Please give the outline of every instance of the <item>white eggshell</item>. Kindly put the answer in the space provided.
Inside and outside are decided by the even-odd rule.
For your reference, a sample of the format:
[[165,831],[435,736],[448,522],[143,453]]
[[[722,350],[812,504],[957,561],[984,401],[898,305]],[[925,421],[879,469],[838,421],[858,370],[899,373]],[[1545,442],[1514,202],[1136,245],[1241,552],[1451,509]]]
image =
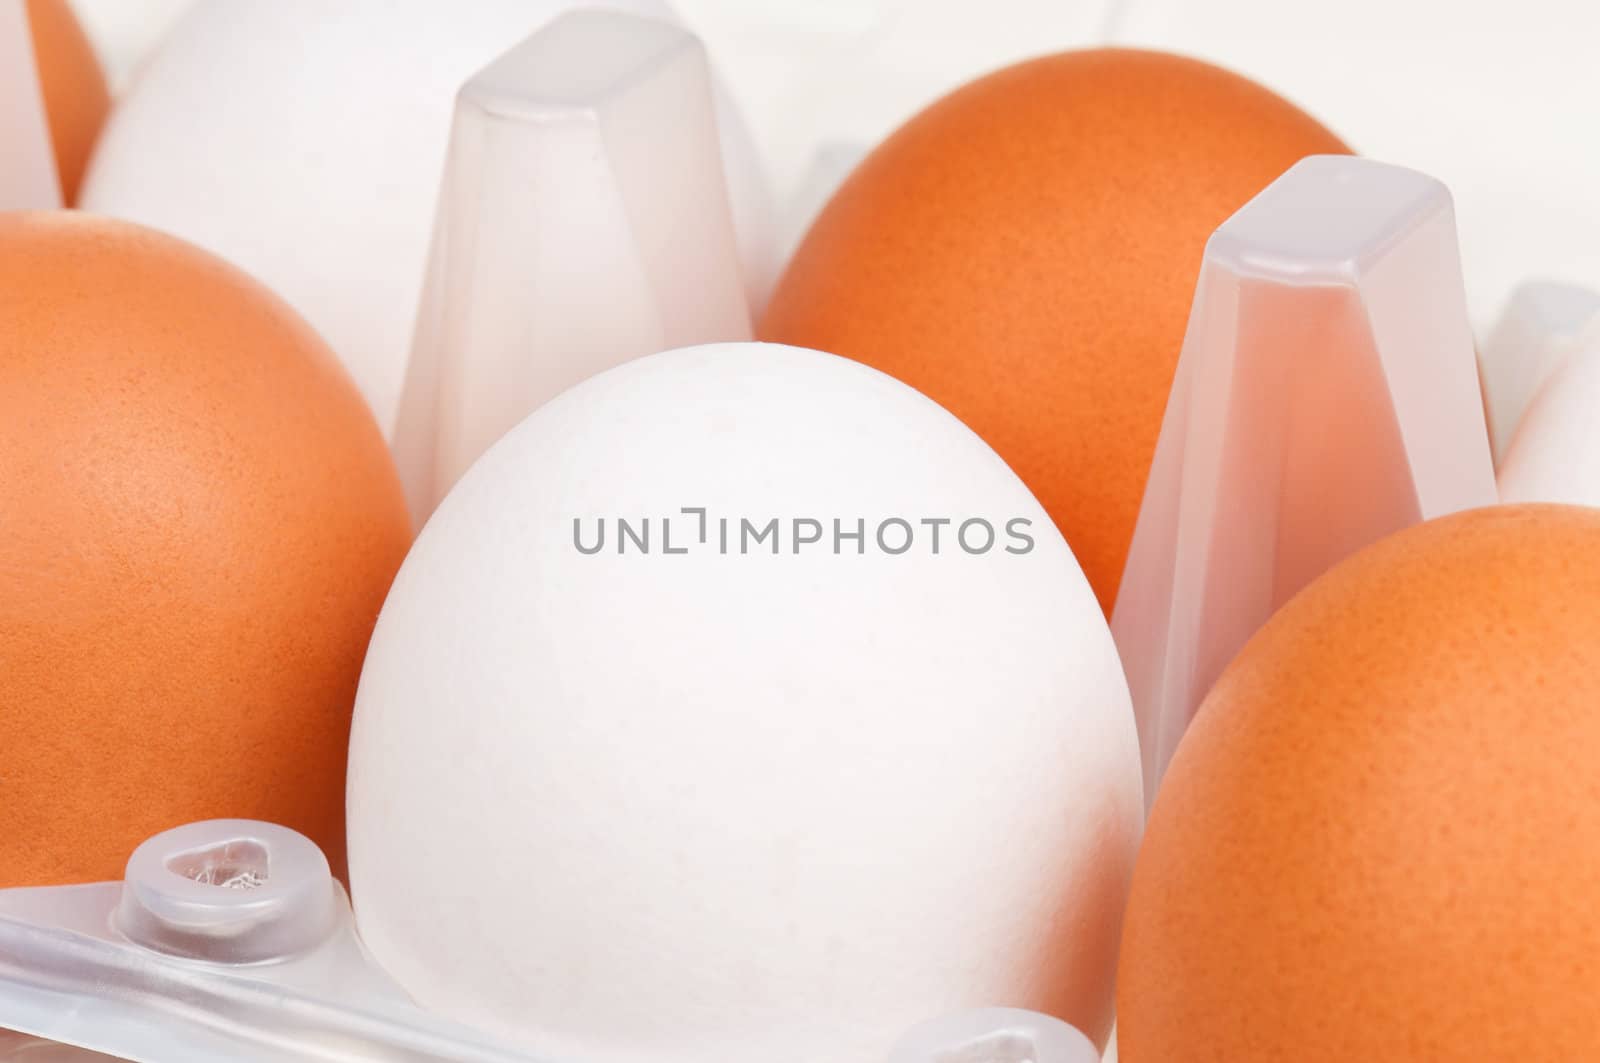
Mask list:
[[1575,344],[1561,368],[1545,382],[1521,419],[1498,471],[1498,480],[1502,502],[1545,502],[1600,506],[1600,326],[1590,330],[1587,341]]
[[[923,395],[857,362],[784,346],[727,343],[649,356],[593,378],[547,403],[495,445],[443,501],[402,568],[378,622],[358,694],[349,773],[350,868],[359,927],[375,957],[422,1004],[560,1059],[881,1063],[905,1029],[940,1013],[1001,1003],[1057,1014],[1105,1042],[1121,912],[1142,821],[1139,761],[1128,693],[1106,623],[1073,556],[1038,503],[985,443]],[[575,549],[574,519],[592,548],[598,518],[652,519],[650,554],[618,553],[614,522],[600,554]],[[983,517],[1000,532],[988,553],[967,553],[946,526],[936,555],[922,519]],[[780,519],[780,553],[740,553],[740,520]],[[915,547],[895,556],[877,547],[875,527],[894,516],[913,524]],[[866,520],[865,554],[847,539],[835,554],[831,520]],[[792,551],[794,517],[821,521],[825,541]],[[1032,550],[1005,534],[1010,519],[1027,519]],[[707,509],[704,543],[685,507]],[[730,552],[721,553],[719,519],[731,520]],[[674,551],[662,553],[665,515]]]
[[[411,345],[456,93],[465,80],[567,9],[594,4],[576,0],[202,0],[180,20],[112,113],[82,188],[83,208],[164,229],[230,259],[278,291],[318,329],[345,362],[386,434],[392,434]],[[766,189],[750,140],[727,101],[718,101],[730,198],[749,286],[758,306],[776,268]],[[603,0],[603,6],[670,18],[664,0]]]

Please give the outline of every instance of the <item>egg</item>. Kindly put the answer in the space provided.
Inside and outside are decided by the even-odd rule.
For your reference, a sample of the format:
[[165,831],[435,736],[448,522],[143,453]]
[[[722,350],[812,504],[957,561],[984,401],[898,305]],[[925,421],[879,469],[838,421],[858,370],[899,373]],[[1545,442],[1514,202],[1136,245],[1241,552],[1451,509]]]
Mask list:
[[1524,1058],[1533,1044],[1540,1059],[1600,1059],[1600,1023],[1591,992],[1600,933],[1591,902],[1600,876],[1600,807],[1593,778],[1600,740],[1600,513],[1584,507],[1495,506],[1437,519],[1382,540],[1329,571],[1289,603],[1249,642],[1204,702],[1158,794],[1137,864],[1123,940],[1118,992],[1119,1045],[1123,1063],[1291,1059],[1301,1063],[1399,1057],[1445,1063]]
[[[53,174],[46,176],[45,187],[54,182],[56,198],[27,205],[46,206],[75,202],[82,175],[111,102],[98,59],[66,0],[28,0],[19,8],[26,24],[25,39],[29,47],[18,66],[31,68],[31,76],[37,77],[37,94],[30,102],[12,98],[0,102],[0,110],[10,111],[14,104],[36,111],[41,104],[53,155]],[[32,123],[14,110],[0,117],[0,128],[9,138],[25,135],[19,125]],[[28,153],[13,146],[4,152],[10,165],[20,158],[25,167]],[[9,69],[0,81],[8,93],[18,93]],[[7,174],[0,184],[10,188],[18,175]],[[8,64],[17,62],[5,45],[0,45]],[[0,35],[5,35],[7,27],[0,25]]]
[[[85,183],[84,207],[172,232],[238,264],[279,293],[324,336],[349,369],[387,436],[394,431],[428,257],[456,94],[465,81],[565,11],[581,5],[573,0],[481,0],[449,4],[428,0],[271,0],[203,0],[179,22],[116,107]],[[724,99],[719,117],[731,208],[750,292],[761,302],[774,272],[764,179],[736,112]],[[663,18],[671,15],[662,0],[610,0],[608,6]]]
[[282,302],[235,269],[174,238],[120,222],[69,213],[0,214],[0,887],[116,879],[133,847],[152,833],[192,820],[232,816],[276,820],[313,837],[338,866],[343,858],[342,790],[350,714],[363,653],[384,594],[410,539],[396,471],[360,395],[325,345]]
[[1034,492],[1064,534],[1107,613],[1113,604],[1175,369],[1202,250],[1211,231],[1303,155],[1346,151],[1335,136],[1271,92],[1217,68],[1171,55],[1120,50],[1062,53],[1011,67],[963,87],[913,118],[862,163],[819,216],[785,272],[758,331],[759,338],[834,351],[888,372],[944,405],[988,441]]
[[693,347],[632,361],[575,386],[534,412],[473,464],[425,526],[384,607],[362,675],[351,745],[349,791],[352,891],[359,929],[374,956],[422,1006],[557,1059],[881,1063],[904,1030],[937,1014],[1002,1001],[1060,1016],[1103,1043],[1109,1028],[1117,926],[1143,812],[1139,760],[1128,694],[1108,628],[1071,553],[1039,505],[987,445],[925,397],[864,365],[814,351],[746,343]]

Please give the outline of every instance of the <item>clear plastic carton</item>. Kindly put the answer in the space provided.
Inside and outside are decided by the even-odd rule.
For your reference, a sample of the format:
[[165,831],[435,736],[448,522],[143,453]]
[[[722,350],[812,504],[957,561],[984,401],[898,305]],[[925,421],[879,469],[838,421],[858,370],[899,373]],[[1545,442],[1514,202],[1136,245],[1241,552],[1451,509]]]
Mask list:
[[[552,1063],[423,1012],[381,971],[361,945],[345,893],[317,845],[291,829],[259,821],[217,820],[191,824],[157,835],[134,851],[122,882],[0,890],[0,1063],[85,1063],[100,1058],[162,1063],[214,1060],[259,1063],[289,1059],[343,1063],[443,1063]],[[935,1020],[909,1034],[886,1063],[1092,1063],[1099,1058],[1088,1038],[1059,1020],[1011,1009],[992,1009]]]
[[19,0],[0,3],[0,143],[5,151],[0,166],[0,210],[53,208],[61,205],[61,193],[34,54],[26,5]]
[[1425,519],[1497,501],[1449,192],[1439,181],[1415,171],[1352,156],[1312,156],[1296,164],[1215,231],[1206,249],[1186,335],[1111,623],[1135,702],[1148,802],[1201,700],[1228,662],[1274,611],[1324,570],[1377,539]]
[[393,447],[415,523],[422,523],[454,483],[486,448],[545,401],[586,378],[632,358],[680,346],[750,339],[752,327],[722,163],[709,67],[699,39],[677,26],[619,12],[592,9],[561,16],[467,81],[458,96],[429,265]]

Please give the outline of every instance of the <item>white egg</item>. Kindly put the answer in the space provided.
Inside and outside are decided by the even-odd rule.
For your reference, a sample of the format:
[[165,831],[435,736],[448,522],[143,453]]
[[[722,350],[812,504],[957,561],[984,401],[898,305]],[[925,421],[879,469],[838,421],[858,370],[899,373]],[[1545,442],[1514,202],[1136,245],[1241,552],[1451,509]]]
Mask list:
[[[315,326],[345,362],[387,436],[392,434],[410,351],[456,92],[464,81],[561,13],[587,0],[252,0],[202,0],[180,20],[112,113],[86,178],[80,206],[172,232],[231,260],[273,287]],[[725,99],[718,106],[731,206],[754,305],[759,306],[776,268],[766,189],[749,137]],[[604,6],[669,18],[664,0],[604,0]]]
[[937,1014],[1000,1003],[1060,1015],[1103,1043],[1109,1030],[1120,913],[1143,818],[1140,769],[1129,695],[1107,626],[1079,566],[1042,508],[992,450],[942,408],[884,374],[832,355],[774,345],[718,344],[645,357],[587,380],[539,409],[483,455],[436,511],[399,574],[377,625],[358,694],[349,775],[350,868],[359,928],[375,957],[423,1005],[561,1059],[881,1063],[904,1030]]

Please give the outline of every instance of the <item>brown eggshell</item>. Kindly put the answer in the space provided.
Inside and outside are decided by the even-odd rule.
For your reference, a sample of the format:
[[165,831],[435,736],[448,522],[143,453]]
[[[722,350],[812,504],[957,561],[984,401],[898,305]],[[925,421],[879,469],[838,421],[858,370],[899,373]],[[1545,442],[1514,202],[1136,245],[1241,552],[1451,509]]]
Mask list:
[[1347,151],[1333,134],[1273,93],[1217,67],[1161,53],[1107,49],[1061,54],[1017,65],[967,85],[915,117],[867,158],[820,214],[782,279],[759,330],[762,339],[818,348],[862,361],[899,378],[947,407],[988,441],[1032,489],[1065,535],[1108,614],[1114,601],[1177,361],[1202,252],[1212,230],[1303,155]]
[[27,0],[26,6],[38,75],[54,150],[64,203],[76,203],[78,188],[97,137],[110,107],[110,95],[99,61],[66,0]]
[[1289,603],[1252,639],[1209,695],[1165,777],[1139,856],[1124,932],[1118,990],[1120,1056],[1124,1063],[1404,1060],[1456,1063],[1522,1059],[1599,1060],[1600,812],[1600,511],[1552,506],[1488,508],[1437,520],[1385,539],[1334,568]]
[[219,816],[275,820],[312,836],[342,868],[344,771],[350,714],[363,655],[383,597],[410,539],[397,475],[372,417],[329,349],[284,303],[235,269],[186,243],[130,224],[68,213],[0,214],[0,887],[117,878],[138,841],[183,822]]

